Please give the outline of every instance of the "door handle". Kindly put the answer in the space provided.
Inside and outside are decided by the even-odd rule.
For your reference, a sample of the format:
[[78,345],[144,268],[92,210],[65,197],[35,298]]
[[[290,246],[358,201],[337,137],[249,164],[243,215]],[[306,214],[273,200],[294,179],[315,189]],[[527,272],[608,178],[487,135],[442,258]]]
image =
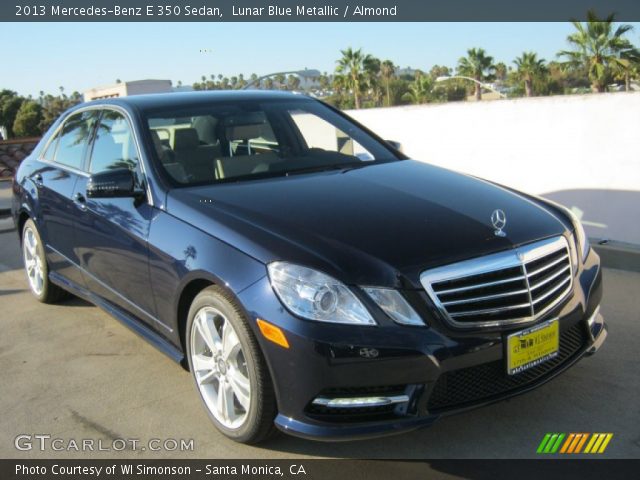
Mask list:
[[43,185],[43,178],[41,174],[40,173],[36,173],[32,178],[37,187],[42,187]]
[[86,200],[85,196],[81,193],[79,192],[75,194],[74,198],[74,202],[79,209],[83,211],[87,210]]

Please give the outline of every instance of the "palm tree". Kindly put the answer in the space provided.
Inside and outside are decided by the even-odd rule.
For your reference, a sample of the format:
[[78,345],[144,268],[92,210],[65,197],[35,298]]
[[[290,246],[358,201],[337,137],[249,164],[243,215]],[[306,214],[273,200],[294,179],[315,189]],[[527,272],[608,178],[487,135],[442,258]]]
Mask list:
[[413,82],[408,85],[408,91],[402,97],[403,100],[416,104],[420,104],[427,103],[430,99],[434,84],[434,80],[429,76],[425,75],[420,72],[416,76]]
[[381,76],[383,79],[385,84],[386,98],[387,106],[391,106],[390,91],[390,83],[391,79],[395,76],[395,72],[396,68],[391,60],[386,60],[381,63],[380,72]]
[[278,88],[281,89],[283,88],[284,83],[286,80],[286,79],[285,75],[281,74],[278,74],[274,76],[274,79],[278,85]]
[[508,69],[506,65],[502,62],[498,62],[500,63],[495,64],[495,76],[497,81],[499,81],[504,82],[507,78],[508,72],[509,74]]
[[545,60],[537,58],[537,54],[533,52],[523,52],[522,56],[518,57],[514,60],[517,70],[515,73],[516,78],[524,82],[525,93],[527,97],[533,97],[533,80],[543,74],[546,69],[545,64]]
[[360,108],[360,96],[362,85],[364,80],[363,76],[365,56],[360,49],[355,50],[350,47],[345,50],[341,50],[342,58],[337,61],[338,65],[336,71],[343,79],[339,81],[346,89],[351,90],[353,96],[356,110]]
[[640,72],[640,50],[633,48],[633,49],[622,52],[618,64],[614,70],[617,78],[622,79],[625,85],[625,91],[628,92],[631,90],[631,78],[635,76],[637,77]]
[[290,90],[294,91],[298,89],[300,85],[300,78],[296,75],[289,75],[287,79],[287,85]]
[[264,88],[268,90],[272,90],[274,86],[274,82],[273,78],[269,77],[264,80]]
[[380,105],[382,101],[382,94],[380,86],[380,81],[381,61],[377,58],[369,54],[368,54],[363,57],[364,84],[372,95],[375,105]]
[[574,50],[563,50],[557,55],[568,59],[564,64],[568,67],[583,67],[587,69],[589,81],[593,92],[604,92],[616,69],[623,65],[625,54],[633,49],[633,45],[623,36],[633,28],[631,25],[621,25],[616,27],[614,22],[615,16],[611,14],[601,21],[594,11],[590,10],[587,14],[587,22],[583,23],[576,21],[572,22],[577,31],[566,38]]
[[472,48],[467,51],[467,56],[459,58],[457,70],[459,74],[465,76],[475,79],[475,96],[476,100],[482,100],[482,88],[481,84],[494,78],[495,67],[493,64],[493,57],[486,55],[485,49],[477,48]]

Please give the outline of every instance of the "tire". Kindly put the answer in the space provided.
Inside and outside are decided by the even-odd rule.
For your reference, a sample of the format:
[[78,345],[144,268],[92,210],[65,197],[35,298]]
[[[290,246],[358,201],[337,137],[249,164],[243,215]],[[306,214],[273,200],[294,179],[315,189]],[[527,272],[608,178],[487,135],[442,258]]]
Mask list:
[[44,251],[44,246],[37,228],[32,219],[28,219],[23,226],[21,241],[23,260],[28,283],[31,291],[38,301],[45,303],[55,303],[69,296],[68,292],[50,282],[48,275],[49,270]]
[[199,293],[193,301],[188,314],[185,342],[189,367],[196,389],[211,420],[219,431],[229,438],[240,443],[255,444],[268,439],[276,430],[273,422],[277,412],[275,396],[269,372],[256,339],[248,324],[244,314],[233,296],[217,286],[210,286]]

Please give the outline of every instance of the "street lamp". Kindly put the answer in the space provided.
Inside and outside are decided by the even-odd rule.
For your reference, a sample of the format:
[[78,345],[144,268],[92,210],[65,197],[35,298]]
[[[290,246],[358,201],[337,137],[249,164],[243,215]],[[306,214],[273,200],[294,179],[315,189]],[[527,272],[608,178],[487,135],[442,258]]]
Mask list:
[[506,95],[498,91],[489,85],[481,82],[471,77],[464,76],[458,75],[453,76],[441,76],[436,78],[436,82],[441,82],[453,79],[462,79],[474,82],[484,88],[493,92],[497,94],[502,98],[507,98]]
[[241,89],[245,90],[256,84],[260,84],[261,81],[265,79],[273,76],[282,75],[291,75],[304,76],[317,77],[321,75],[320,71],[312,69],[305,69],[303,70],[276,72],[261,76],[250,82]]

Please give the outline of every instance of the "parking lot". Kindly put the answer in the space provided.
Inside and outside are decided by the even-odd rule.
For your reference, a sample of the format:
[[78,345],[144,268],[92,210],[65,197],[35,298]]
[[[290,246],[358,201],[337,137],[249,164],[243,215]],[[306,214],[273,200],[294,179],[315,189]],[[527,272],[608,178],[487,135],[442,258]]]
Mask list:
[[[300,457],[393,458],[512,458],[536,457],[535,451],[545,432],[612,432],[614,437],[603,457],[640,457],[640,355],[640,274],[610,269],[605,269],[605,294],[602,310],[610,328],[608,341],[597,355],[583,360],[564,374],[537,390],[511,400],[442,420],[430,428],[390,438],[346,443],[318,443],[280,435],[265,446],[253,447],[236,444],[215,432],[200,404],[188,373],[101,310],[77,299],[53,306],[39,304],[30,295],[23,273],[16,231],[0,232],[0,410],[3,419],[0,423],[0,458],[64,458],[68,457],[139,458],[195,457],[200,458],[260,458],[267,459]],[[194,439],[192,451],[155,452],[136,450],[78,453],[74,451],[18,451],[13,440],[20,434],[50,434],[53,438],[102,440],[109,446],[114,438],[139,439],[143,445],[150,439]]]

